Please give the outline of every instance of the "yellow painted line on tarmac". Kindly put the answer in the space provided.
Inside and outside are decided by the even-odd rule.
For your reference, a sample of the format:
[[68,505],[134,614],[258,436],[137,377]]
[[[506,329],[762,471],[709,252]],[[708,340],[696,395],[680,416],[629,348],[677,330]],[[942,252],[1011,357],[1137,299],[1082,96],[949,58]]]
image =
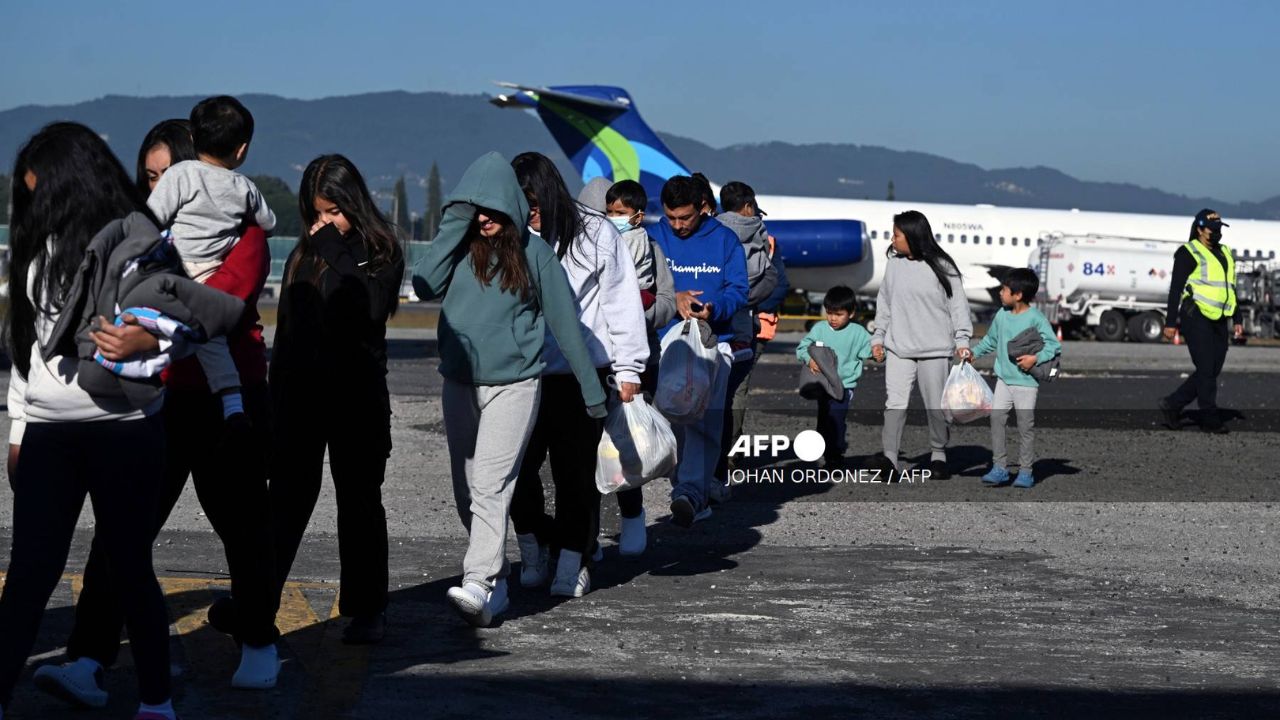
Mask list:
[[[370,646],[347,646],[341,642],[341,632],[346,623],[339,619],[339,600],[335,584],[291,581],[285,585],[277,615],[277,626],[298,662],[285,664],[282,673],[304,673],[300,717],[330,717],[344,714],[356,705],[363,687],[370,658]],[[215,591],[230,590],[230,581],[223,578],[191,576],[181,577],[158,577],[174,627],[183,647],[185,682],[204,686],[209,692],[201,692],[202,702],[214,702],[218,711],[240,717],[261,716],[265,696],[258,693],[223,692],[239,662],[239,651],[233,641],[207,625],[207,613],[216,596]],[[333,592],[332,602],[322,615],[316,612],[307,596],[307,590]],[[61,579],[70,584],[76,602],[83,589],[83,575],[66,573]],[[4,584],[6,573],[0,571],[0,589]],[[318,593],[327,600],[327,593]]]
[[340,597],[336,593],[328,614],[329,621],[318,626],[322,631],[318,640],[319,646],[317,661],[307,673],[307,689],[304,694],[299,717],[336,717],[343,716],[352,709],[360,697],[368,670],[371,648],[363,645],[346,645],[341,642],[341,626],[346,624],[338,622]]
[[70,576],[70,582],[73,599],[73,603],[78,604],[81,593],[83,589],[83,576],[78,575]]

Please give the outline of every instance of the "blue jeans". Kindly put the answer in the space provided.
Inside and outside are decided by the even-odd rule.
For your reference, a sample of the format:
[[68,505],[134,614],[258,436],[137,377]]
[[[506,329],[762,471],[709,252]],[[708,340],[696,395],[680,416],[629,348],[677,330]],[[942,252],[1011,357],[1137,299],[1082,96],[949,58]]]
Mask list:
[[847,449],[847,442],[846,438],[847,426],[846,416],[852,400],[853,390],[847,387],[843,391],[843,397],[839,402],[826,395],[818,400],[817,429],[827,444],[825,454],[827,458],[843,456]]

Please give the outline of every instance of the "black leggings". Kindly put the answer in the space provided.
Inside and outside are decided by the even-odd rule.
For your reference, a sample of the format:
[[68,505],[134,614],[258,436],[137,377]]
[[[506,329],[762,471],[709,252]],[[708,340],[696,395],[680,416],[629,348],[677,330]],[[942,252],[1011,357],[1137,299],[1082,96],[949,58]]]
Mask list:
[[307,408],[307,404],[279,398],[274,405],[279,423],[270,488],[276,540],[278,590],[283,588],[320,494],[326,445],[336,496],[340,570],[339,612],[345,616],[367,616],[382,613],[388,602],[388,532],[381,492],[390,445],[389,426],[390,418],[386,411],[370,408],[347,413],[334,408]]
[[[279,600],[274,581],[275,570],[264,454],[270,437],[270,413],[266,385],[261,383],[242,388],[245,411],[254,426],[251,437],[225,437],[221,400],[207,391],[167,389],[163,415],[167,439],[163,480],[154,516],[145,524],[152,540],[158,535],[182,493],[189,474],[193,479],[199,502],[223,544],[237,608],[237,639],[256,648],[274,643],[279,634],[274,623]],[[76,609],[76,617],[67,652],[71,658],[88,657],[109,668],[118,656],[120,631],[125,616],[116,587],[120,582],[114,563],[109,563],[103,553],[99,535],[95,535]]]
[[1181,330],[1196,370],[1175,391],[1168,400],[1179,410],[1193,401],[1197,401],[1207,427],[1221,423],[1217,403],[1218,382],[1227,354],[1230,341],[1230,320],[1223,318],[1215,321],[1205,318],[1193,303],[1181,311]]
[[[583,554],[587,566],[598,535],[600,494],[595,484],[596,454],[604,423],[588,416],[579,384],[573,375],[543,375],[542,396],[536,423],[527,446],[515,489],[511,507],[511,519],[518,534],[535,533],[540,544]],[[549,455],[555,491],[555,518],[546,514],[542,482],[538,472]],[[608,370],[600,370],[602,382],[608,375]]]
[[[153,526],[164,469],[165,433],[159,416],[142,420],[69,423],[29,423],[25,432],[16,471],[10,480],[14,493],[13,536],[9,569],[0,603],[0,706],[7,705],[36,637],[43,612],[64,571],[75,528],[86,494],[90,497],[95,522],[95,546],[102,561],[109,563],[115,582],[110,585],[113,605],[121,610],[136,664],[142,703],[159,704],[170,698],[169,624],[163,596],[152,567]],[[119,643],[119,623],[114,642]]]

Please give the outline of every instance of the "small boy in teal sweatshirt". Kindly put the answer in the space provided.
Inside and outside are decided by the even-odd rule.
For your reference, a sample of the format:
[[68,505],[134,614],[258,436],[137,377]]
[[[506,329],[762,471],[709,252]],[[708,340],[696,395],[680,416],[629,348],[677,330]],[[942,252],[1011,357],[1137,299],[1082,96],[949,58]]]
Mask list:
[[820,372],[816,362],[811,359],[808,348],[815,344],[827,346],[835,352],[838,362],[838,370],[843,388],[843,396],[838,402],[825,395],[818,400],[817,429],[826,443],[825,459],[827,467],[835,467],[842,463],[847,446],[846,437],[846,419],[855,386],[862,373],[864,361],[871,357],[871,335],[860,325],[851,321],[856,305],[854,291],[846,286],[835,286],[826,293],[823,304],[828,321],[816,323],[796,349],[797,359],[816,374]]
[[[986,335],[974,349],[974,358],[996,351],[995,372],[997,379],[991,416],[993,461],[992,468],[981,480],[990,486],[1009,483],[1010,473],[1007,467],[1006,432],[1005,428],[1010,408],[1015,409],[1021,444],[1019,471],[1012,485],[1019,488],[1031,488],[1035,482],[1032,467],[1034,460],[1034,415],[1039,383],[1029,372],[1037,365],[1052,360],[1062,348],[1044,314],[1028,305],[1039,290],[1039,279],[1031,269],[1017,268],[1008,272],[999,291],[1003,308],[995,316]],[[1036,354],[1010,358],[1007,347],[1010,340],[1030,328],[1036,328],[1045,346]]]

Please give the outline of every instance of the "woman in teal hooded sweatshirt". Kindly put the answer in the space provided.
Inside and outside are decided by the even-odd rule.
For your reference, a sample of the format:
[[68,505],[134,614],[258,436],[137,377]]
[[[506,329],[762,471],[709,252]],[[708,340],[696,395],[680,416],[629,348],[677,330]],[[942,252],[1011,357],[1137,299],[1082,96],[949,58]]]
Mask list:
[[446,201],[440,228],[427,255],[418,264],[413,287],[422,300],[443,296],[438,332],[441,373],[444,377],[442,401],[457,508],[470,536],[461,586],[449,589],[448,598],[466,621],[483,628],[507,608],[505,545],[509,511],[514,485],[539,406],[545,332],[549,327],[580,385],[589,416],[604,418],[606,396],[579,329],[574,297],[558,258],[545,242],[530,239],[528,202],[510,164],[499,153],[488,153],[473,163]]

